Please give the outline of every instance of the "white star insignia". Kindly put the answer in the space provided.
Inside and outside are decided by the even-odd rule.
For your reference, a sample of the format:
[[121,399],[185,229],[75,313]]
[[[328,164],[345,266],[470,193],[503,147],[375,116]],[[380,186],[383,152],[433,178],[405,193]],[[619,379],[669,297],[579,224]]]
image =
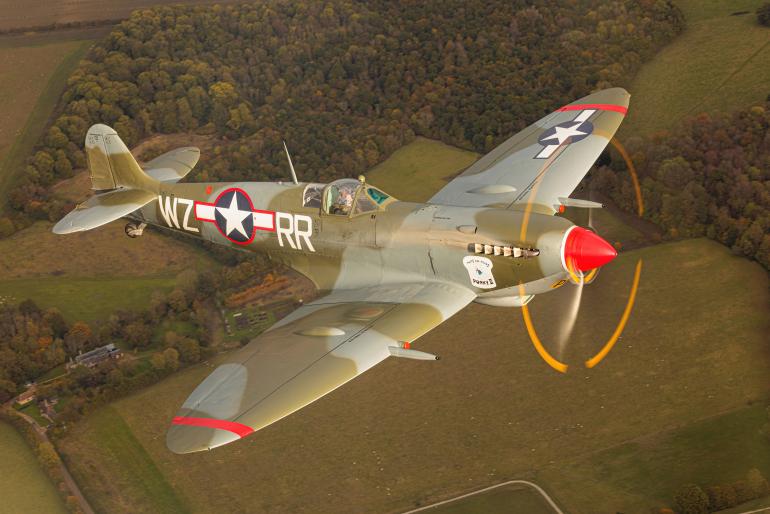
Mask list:
[[554,127],[555,133],[551,136],[542,140],[541,143],[549,142],[554,139],[558,141],[555,143],[550,143],[560,145],[569,137],[582,135],[586,135],[589,133],[578,130],[579,123],[570,127],[562,127],[558,126]]
[[230,206],[226,208],[222,207],[216,207],[217,211],[226,219],[226,227],[225,234],[229,236],[233,230],[237,230],[244,237],[248,238],[249,236],[246,232],[243,226],[243,221],[250,216],[252,216],[252,212],[239,210],[237,203],[237,194],[234,193],[231,202]]

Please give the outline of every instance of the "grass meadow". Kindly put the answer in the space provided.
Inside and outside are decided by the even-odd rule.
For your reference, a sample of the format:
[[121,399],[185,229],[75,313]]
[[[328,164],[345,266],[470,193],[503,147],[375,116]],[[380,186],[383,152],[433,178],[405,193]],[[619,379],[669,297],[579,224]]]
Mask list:
[[701,112],[730,111],[763,103],[770,92],[770,39],[768,28],[758,24],[754,12],[765,0],[739,0],[727,2],[720,0],[675,0],[675,4],[681,8],[686,17],[687,27],[683,34],[662,50],[638,72],[628,88],[632,96],[628,118],[620,128],[619,135],[621,140],[636,134],[649,134],[663,129],[672,130],[680,120]]
[[460,172],[474,162],[479,156],[472,152],[456,148],[434,140],[418,137],[411,143],[394,152],[388,159],[371,169],[366,175],[367,181],[402,201],[425,202]]
[[217,267],[216,262],[201,249],[162,235],[149,228],[142,237],[134,239],[126,237],[121,223],[117,222],[91,231],[64,236],[53,234],[49,223],[39,222],[34,225],[0,242],[0,296],[7,300],[18,301],[30,298],[43,308],[56,307],[71,321],[93,321],[104,319],[118,309],[141,309],[148,304],[154,291],[169,291],[174,287],[177,274],[188,268],[200,269]]
[[9,513],[36,512],[51,514],[64,514],[68,512],[64,505],[53,484],[40,467],[35,457],[19,433],[10,425],[0,421],[0,478],[0,511]]
[[528,486],[512,484],[477,495],[466,498],[427,510],[425,514],[467,514],[516,512],[531,514],[553,514],[553,510],[546,502],[542,495]]
[[141,310],[148,304],[154,291],[168,292],[175,286],[175,276],[167,277],[128,277],[112,278],[50,277],[43,279],[21,279],[0,281],[0,296],[9,297],[16,300],[31,299],[42,308],[57,307],[69,322],[84,321],[91,322],[107,318],[118,309]]
[[[144,448],[140,445],[120,414],[108,405],[90,416],[87,433],[94,444],[94,453],[84,464],[67,462],[77,482],[97,512],[113,512],[117,511],[137,513],[181,513],[190,511],[184,502],[170,486]],[[88,465],[92,459],[107,463],[112,467],[122,469],[121,473],[105,475],[101,473],[101,469]]]
[[90,47],[91,41],[67,40],[36,45],[24,46],[24,38],[18,41],[12,38],[12,44],[0,40],[0,204],[4,203],[4,195],[13,184],[14,174],[22,170],[25,160],[42,134],[66,84],[66,80]]

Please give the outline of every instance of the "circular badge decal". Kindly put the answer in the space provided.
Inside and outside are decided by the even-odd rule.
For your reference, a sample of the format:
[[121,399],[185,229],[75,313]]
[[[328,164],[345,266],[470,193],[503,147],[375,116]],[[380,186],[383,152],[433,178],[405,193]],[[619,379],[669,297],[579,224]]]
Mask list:
[[229,240],[241,244],[245,244],[249,243],[253,240],[255,231],[254,227],[253,210],[251,199],[243,190],[234,188],[226,190],[220,194],[215,203],[215,224],[222,234]]

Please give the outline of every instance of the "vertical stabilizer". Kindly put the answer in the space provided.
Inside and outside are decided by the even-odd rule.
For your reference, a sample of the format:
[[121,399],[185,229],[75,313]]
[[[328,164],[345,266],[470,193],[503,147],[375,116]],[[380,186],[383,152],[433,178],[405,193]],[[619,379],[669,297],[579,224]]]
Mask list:
[[87,134],[85,145],[92,185],[92,189],[99,191],[111,190],[117,188],[140,189],[148,191],[157,192],[158,188],[158,181],[149,176],[144,172],[114,129],[102,124],[92,125]]

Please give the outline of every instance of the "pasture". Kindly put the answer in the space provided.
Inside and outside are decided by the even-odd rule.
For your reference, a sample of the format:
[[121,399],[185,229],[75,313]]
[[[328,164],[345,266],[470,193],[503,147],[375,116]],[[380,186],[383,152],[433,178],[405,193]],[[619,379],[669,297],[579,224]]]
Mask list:
[[118,222],[87,232],[64,236],[53,234],[49,223],[40,222],[0,242],[0,296],[5,300],[20,301],[31,297],[40,307],[57,307],[69,321],[92,321],[104,319],[118,309],[142,309],[148,304],[154,291],[169,291],[174,287],[177,275],[186,269],[216,269],[219,265],[201,248],[161,235],[149,228],[141,238],[131,239],[124,235],[122,223]]
[[[610,512],[617,509],[626,512],[645,512],[654,500],[659,505],[671,505],[671,498],[684,483],[697,483],[706,486],[730,483],[743,478],[751,467],[759,469],[766,475],[770,472],[770,442],[763,431],[769,420],[766,405],[759,403],[716,415],[673,430],[644,437],[603,450],[589,456],[582,457],[547,468],[539,475],[562,495],[570,497],[577,512]],[[600,488],[600,495],[596,489],[583,487],[586,482],[597,484]],[[738,511],[745,512],[753,509],[744,507]]]
[[116,0],[106,3],[95,0],[66,0],[55,2],[49,2],[31,3],[18,0],[0,0],[0,12],[4,13],[0,21],[0,32],[28,28],[47,27],[55,24],[88,23],[107,21],[117,21],[128,17],[132,11],[170,4],[222,4],[233,3],[239,0]]
[[[184,503],[166,481],[144,449],[138,442],[118,412],[108,406],[101,409],[89,418],[88,435],[96,444],[96,453],[84,463],[67,463],[76,481],[97,512],[113,512],[115,501],[120,503],[119,511],[142,513],[177,513],[189,511]],[[98,466],[91,466],[92,461],[108,463],[111,468],[118,467],[123,470],[120,475],[105,475]],[[109,497],[111,502],[103,501]]]
[[475,153],[447,145],[439,141],[418,137],[414,141],[394,152],[388,159],[371,169],[366,175],[367,181],[402,201],[419,202],[427,201],[430,197],[459,173],[475,161],[479,156]]
[[159,230],[149,227],[141,237],[132,239],[125,235],[122,221],[117,221],[93,230],[64,236],[51,233],[51,223],[39,222],[28,228],[0,241],[0,283],[7,280],[56,277],[65,276],[95,278],[157,276],[174,276],[186,268],[216,267],[214,260],[193,241],[189,243],[179,241],[161,234]]
[[[658,245],[624,253],[584,290],[584,302],[574,335],[562,356],[571,369],[559,375],[540,360],[525,333],[519,310],[472,305],[418,341],[417,347],[443,355],[438,363],[389,360],[309,407],[235,444],[206,453],[178,456],[165,449],[164,433],[179,404],[212,369],[210,363],[188,369],[112,405],[167,482],[197,513],[230,510],[321,512],[401,511],[531,473],[571,512],[594,512],[593,499],[608,494],[602,506],[622,511],[658,505],[680,483],[675,468],[656,484],[625,482],[620,487],[598,468],[594,476],[579,467],[602,461],[607,469],[628,465],[627,476],[642,476],[646,460],[607,450],[640,440],[655,451],[690,461],[682,478],[705,476],[712,480],[737,480],[746,472],[724,462],[746,462],[751,450],[736,442],[706,458],[698,443],[720,444],[720,430],[697,431],[698,424],[720,412],[730,412],[767,397],[770,356],[766,347],[768,291],[768,276],[759,266],[732,255],[721,245],[701,239]],[[130,491],[104,492],[96,485],[105,475],[123,481],[127,472],[121,464],[104,458],[100,439],[92,437],[93,425],[118,418],[90,416],[75,426],[60,446],[83,483],[97,494],[93,500],[113,512],[123,512],[135,499]],[[582,362],[595,354],[612,331],[626,301],[631,275],[638,258],[644,259],[641,286],[634,312],[621,340],[598,367],[586,370]],[[553,344],[571,290],[567,287],[535,299],[530,308],[541,337],[555,355]],[[690,437],[668,437],[674,428],[695,425]],[[728,431],[725,436],[740,441],[740,433]]]
[[502,513],[553,514],[553,510],[546,502],[542,495],[526,485],[510,484],[493,490],[457,500],[443,505],[425,510],[424,514],[467,514],[490,513]]
[[175,277],[165,277],[134,277],[108,278],[50,277],[43,279],[21,279],[0,281],[0,297],[11,298],[13,302],[31,298],[41,308],[55,307],[60,310],[64,317],[70,322],[79,321],[91,322],[106,319],[118,309],[141,310],[149,304],[152,295],[155,291],[168,292],[175,286]]
[[0,204],[13,181],[13,175],[23,168],[24,161],[41,135],[65,85],[66,80],[90,46],[92,42],[66,40],[44,44],[26,46],[26,39],[14,39],[0,42]]
[[4,422],[0,422],[0,453],[2,457],[0,461],[0,495],[1,501],[0,508],[1,512],[42,512],[53,514],[64,513],[68,512],[54,486],[40,467],[34,455],[21,436],[13,427]]
[[728,112],[764,102],[768,94],[767,86],[770,81],[770,38],[767,28],[758,24],[754,12],[765,0],[742,0],[727,2],[716,0],[675,0],[675,4],[686,14],[687,29],[681,35],[643,66],[628,87],[632,97],[628,118],[619,130],[621,140],[636,134],[649,134],[663,129],[672,130],[681,119],[703,112],[722,111]]

